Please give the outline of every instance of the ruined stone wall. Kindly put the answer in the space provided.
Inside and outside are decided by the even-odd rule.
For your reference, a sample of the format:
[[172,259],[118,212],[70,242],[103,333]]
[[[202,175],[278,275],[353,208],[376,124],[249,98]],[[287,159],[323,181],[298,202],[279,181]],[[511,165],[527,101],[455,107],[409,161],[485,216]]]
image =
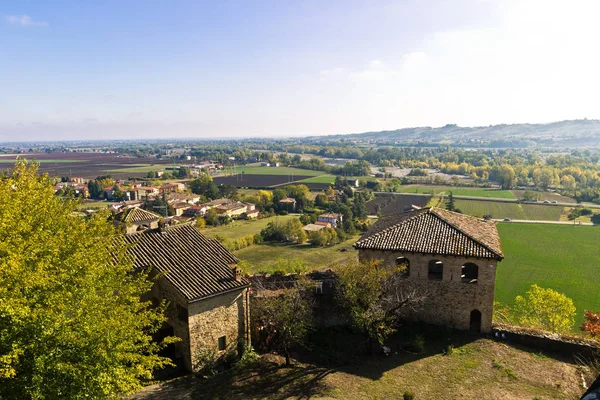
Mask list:
[[[411,317],[430,323],[445,325],[464,330],[469,330],[470,326],[471,312],[475,310],[481,311],[481,332],[490,332],[492,328],[492,322],[496,268],[497,260],[447,256],[371,250],[359,250],[359,260],[379,259],[389,265],[395,265],[397,258],[404,257],[410,261],[410,273],[406,279],[421,292],[427,292],[428,296],[424,308]],[[478,265],[478,278],[477,283],[463,283],[461,277],[461,266],[468,262]],[[427,278],[430,260],[438,260],[443,262],[443,280],[431,280]]]
[[203,349],[218,349],[218,339],[225,335],[227,348],[235,348],[239,338],[244,338],[249,342],[250,338],[249,329],[249,314],[248,289],[242,289],[192,303],[188,307],[189,316],[190,360],[190,368],[196,364],[199,352]]
[[165,278],[159,278],[157,282],[153,285],[151,292],[151,296],[159,300],[166,300],[168,304],[165,314],[168,320],[167,322],[173,329],[173,334],[182,340],[175,344],[177,352],[177,356],[183,358],[186,367],[191,364],[190,350],[189,352],[190,344],[188,321],[185,315],[180,315],[180,309],[187,309],[187,301]]

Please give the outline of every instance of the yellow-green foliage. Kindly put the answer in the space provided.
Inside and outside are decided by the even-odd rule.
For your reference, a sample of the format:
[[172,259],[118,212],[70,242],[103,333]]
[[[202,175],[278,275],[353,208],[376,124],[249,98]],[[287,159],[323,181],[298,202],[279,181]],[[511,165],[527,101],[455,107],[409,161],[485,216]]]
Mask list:
[[77,201],[55,197],[48,175],[37,176],[37,166],[20,161],[8,174],[0,176],[0,398],[42,399],[115,398],[120,394],[134,391],[140,387],[140,379],[152,378],[152,370],[165,364],[167,360],[155,355],[161,346],[152,342],[150,335],[165,321],[161,308],[153,309],[139,299],[149,290],[152,284],[144,274],[132,274],[132,261],[126,257],[126,248],[115,239],[113,226],[107,220],[107,215],[100,213],[87,219],[72,213],[77,210]]
[[527,292],[525,296],[516,296],[515,301],[514,312],[517,323],[525,326],[529,326],[549,331],[558,333],[571,331],[574,325],[576,310],[572,300],[563,294],[551,289],[542,288],[534,284]]

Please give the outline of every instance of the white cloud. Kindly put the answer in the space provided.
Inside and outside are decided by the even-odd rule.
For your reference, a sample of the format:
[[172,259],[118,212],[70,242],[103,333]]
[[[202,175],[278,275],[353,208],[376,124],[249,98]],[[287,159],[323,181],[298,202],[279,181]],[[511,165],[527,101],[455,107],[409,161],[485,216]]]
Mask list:
[[33,19],[27,15],[21,15],[19,16],[13,15],[9,16],[5,16],[5,20],[8,24],[21,26],[22,27],[47,27],[49,24],[45,21],[38,21]]

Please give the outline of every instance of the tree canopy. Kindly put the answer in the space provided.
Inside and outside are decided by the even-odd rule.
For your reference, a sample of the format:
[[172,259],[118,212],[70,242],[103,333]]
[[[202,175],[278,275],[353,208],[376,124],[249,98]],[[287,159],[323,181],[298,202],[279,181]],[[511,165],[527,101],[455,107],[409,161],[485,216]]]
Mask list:
[[552,289],[542,288],[534,284],[530,287],[525,296],[516,296],[515,301],[514,314],[517,323],[525,326],[529,326],[557,333],[564,332],[570,332],[574,325],[576,309],[572,300],[565,295]]
[[163,307],[154,308],[140,298],[153,284],[144,273],[134,274],[131,261],[126,255],[126,249],[115,236],[115,229],[101,212],[87,219],[75,214],[77,205],[75,201],[54,196],[50,178],[46,175],[37,175],[37,165],[18,161],[14,168],[0,178],[0,398],[42,399],[75,398],[113,398],[120,394],[134,391],[140,387],[140,379],[151,378],[153,370],[166,364],[167,360],[155,354],[162,346],[152,341],[151,335],[164,322]]

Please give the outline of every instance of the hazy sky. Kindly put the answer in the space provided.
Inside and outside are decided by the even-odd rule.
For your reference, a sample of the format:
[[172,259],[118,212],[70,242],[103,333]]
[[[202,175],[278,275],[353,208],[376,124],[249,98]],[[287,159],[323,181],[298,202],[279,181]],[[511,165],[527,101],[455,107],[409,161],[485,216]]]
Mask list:
[[0,140],[202,137],[279,136],[333,134],[455,123],[464,126],[524,122],[544,122],[580,118],[600,118],[600,54],[598,50],[600,1],[457,0],[289,1],[150,1],[146,0],[54,1],[1,0],[0,5]]

